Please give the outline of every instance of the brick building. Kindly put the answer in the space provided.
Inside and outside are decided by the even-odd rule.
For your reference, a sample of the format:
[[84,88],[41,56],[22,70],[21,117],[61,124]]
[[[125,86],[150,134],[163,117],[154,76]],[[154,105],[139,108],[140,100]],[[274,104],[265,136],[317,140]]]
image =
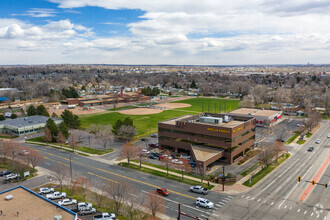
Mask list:
[[204,169],[209,165],[216,161],[220,161],[224,163],[230,164],[237,160],[241,157],[254,146],[255,138],[255,131],[256,121],[254,117],[248,116],[238,116],[227,114],[221,114],[206,113],[198,115],[187,115],[158,123],[159,144],[163,147],[179,153],[186,153],[192,156],[195,160],[197,164],[204,167]]

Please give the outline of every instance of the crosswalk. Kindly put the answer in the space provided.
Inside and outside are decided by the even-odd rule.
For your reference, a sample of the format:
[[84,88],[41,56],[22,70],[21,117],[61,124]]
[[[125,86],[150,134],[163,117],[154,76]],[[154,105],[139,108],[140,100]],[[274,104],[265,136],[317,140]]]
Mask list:
[[220,217],[220,215],[214,213],[219,209],[220,209],[227,203],[232,199],[235,197],[233,196],[227,195],[225,196],[218,200],[220,201],[214,201],[214,208],[209,210],[206,213],[209,215],[201,214],[201,217],[206,218],[207,218],[211,215],[216,217]]

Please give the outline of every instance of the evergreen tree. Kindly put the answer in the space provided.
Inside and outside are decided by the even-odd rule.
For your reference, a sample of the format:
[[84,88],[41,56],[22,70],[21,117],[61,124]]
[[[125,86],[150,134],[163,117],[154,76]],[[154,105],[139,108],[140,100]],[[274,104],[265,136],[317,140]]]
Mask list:
[[45,137],[44,135],[43,140],[47,142],[51,142],[53,138],[52,139],[52,135],[51,132],[49,128],[45,127]]
[[197,88],[197,87],[196,83],[193,79],[192,82],[190,86],[190,88]]
[[1,121],[5,120],[5,116],[4,115],[0,115],[0,121]]
[[86,90],[86,88],[84,84],[81,88],[81,90],[87,91]]
[[11,114],[11,119],[13,119],[17,118],[17,115],[14,113]]
[[30,116],[36,115],[36,108],[32,105],[30,105],[27,110],[27,115]]
[[65,112],[62,112],[61,116],[64,121],[64,122],[68,128],[78,129],[80,126],[80,120],[78,116],[73,114],[71,111],[67,110],[63,111]]
[[51,116],[53,118],[58,118],[58,116],[54,111]]
[[61,122],[59,126],[59,130],[61,134],[62,132],[62,135],[66,138],[70,137],[69,136],[69,132],[67,127],[65,123],[63,122]]
[[50,116],[44,105],[39,105],[36,109],[36,114],[38,115],[47,116],[45,117],[50,117]]
[[49,118],[46,122],[46,126],[45,127],[49,129],[52,137],[52,141],[55,142],[56,140],[56,138],[58,134],[58,129],[53,119]]
[[112,132],[117,135],[118,132],[120,127],[124,124],[123,123],[119,118],[113,126]]

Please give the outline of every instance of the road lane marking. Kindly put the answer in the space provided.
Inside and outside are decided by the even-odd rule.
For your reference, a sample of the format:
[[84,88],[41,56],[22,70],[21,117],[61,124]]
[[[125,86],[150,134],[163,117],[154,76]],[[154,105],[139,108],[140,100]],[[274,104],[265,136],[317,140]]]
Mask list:
[[253,200],[256,198],[254,197],[252,198],[250,199]]
[[249,196],[247,196],[246,199],[249,199]]
[[285,172],[283,172],[275,179],[269,184],[261,191],[255,196],[257,197],[258,196],[269,187],[276,181],[277,181],[278,177],[279,178],[285,173],[293,166],[298,162],[300,161],[298,160],[296,160],[292,165],[285,170],[283,171]]
[[312,216],[315,214],[312,212],[311,215]]
[[219,215],[217,214],[213,214],[214,216],[219,217]]
[[110,181],[115,183],[120,184],[119,182],[109,179],[105,177],[100,176],[96,174],[89,172],[87,172],[88,174],[93,175],[100,178]]
[[53,161],[57,163],[59,163],[68,167],[69,167],[71,166],[62,162],[51,159],[47,157],[44,157],[45,159]]
[[303,213],[306,214],[308,212],[306,211]]
[[[193,209],[203,213],[207,213],[206,212],[201,210],[197,208],[195,208],[191,206],[181,203],[180,202],[181,205],[191,209]],[[172,200],[164,197],[160,197],[159,195],[159,197],[164,199],[170,202],[172,202],[176,204],[179,204],[179,202]],[[149,192],[142,190],[140,191],[147,194]]]
[[[124,178],[124,179],[128,179],[132,181],[140,183],[146,185],[156,188],[158,188],[158,186],[148,183],[135,179],[119,174],[115,173],[102,169],[89,165],[87,165],[88,167],[102,171],[110,174]],[[196,197],[195,197],[187,195],[171,190],[168,190],[171,192],[175,194],[176,194],[189,198],[196,200],[198,198]],[[59,156],[53,154],[40,150],[38,150],[47,154],[64,159],[68,161],[70,161],[69,159]],[[59,161],[58,161],[48,158],[50,160],[54,161],[58,163],[60,163],[66,166],[70,166],[66,164]],[[87,166],[83,164],[74,160],[71,160],[71,162],[78,164],[80,164],[85,166]],[[47,158],[46,156],[45,158]]]
[[232,196],[226,196],[232,199],[233,198],[235,197]]
[[216,206],[221,207],[222,207],[222,205],[216,204],[215,203]]
[[260,200],[262,199],[258,199],[258,203]]
[[[317,173],[312,180],[315,180],[313,181],[317,182],[327,167],[330,162],[330,153],[327,158],[320,168]],[[300,200],[303,201],[304,201],[312,190],[313,190],[314,187],[315,186],[311,184],[313,183],[309,183],[308,187],[306,188],[304,192],[301,196]]]
[[[288,193],[282,202],[279,206],[279,209],[285,201],[294,190],[298,185],[300,183],[296,183],[296,184],[292,190]],[[312,164],[309,169],[307,171],[303,176],[302,179],[304,178],[313,166]]]
[[226,203],[224,203],[219,201],[218,203],[219,203],[223,205]]
[[274,202],[273,203],[272,201],[271,206],[273,206]]
[[319,214],[318,213],[317,218],[319,218]]
[[242,198],[246,195],[242,195],[241,198]]
[[298,209],[297,213],[298,212],[299,213],[301,209]]
[[286,209],[287,206],[285,205],[284,209]]
[[266,203],[268,201],[266,200],[263,202]]
[[291,205],[290,210],[292,210],[292,206]]

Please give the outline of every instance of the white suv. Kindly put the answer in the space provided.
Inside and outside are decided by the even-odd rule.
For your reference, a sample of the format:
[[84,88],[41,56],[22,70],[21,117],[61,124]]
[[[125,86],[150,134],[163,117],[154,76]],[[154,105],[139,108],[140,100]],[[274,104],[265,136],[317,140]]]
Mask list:
[[44,187],[45,188],[40,188],[39,190],[39,194],[42,194],[40,195],[45,194],[54,193],[54,188]]
[[208,200],[204,198],[199,197],[198,199],[197,197],[196,204],[198,206],[200,206],[210,209],[214,207],[213,203]]

